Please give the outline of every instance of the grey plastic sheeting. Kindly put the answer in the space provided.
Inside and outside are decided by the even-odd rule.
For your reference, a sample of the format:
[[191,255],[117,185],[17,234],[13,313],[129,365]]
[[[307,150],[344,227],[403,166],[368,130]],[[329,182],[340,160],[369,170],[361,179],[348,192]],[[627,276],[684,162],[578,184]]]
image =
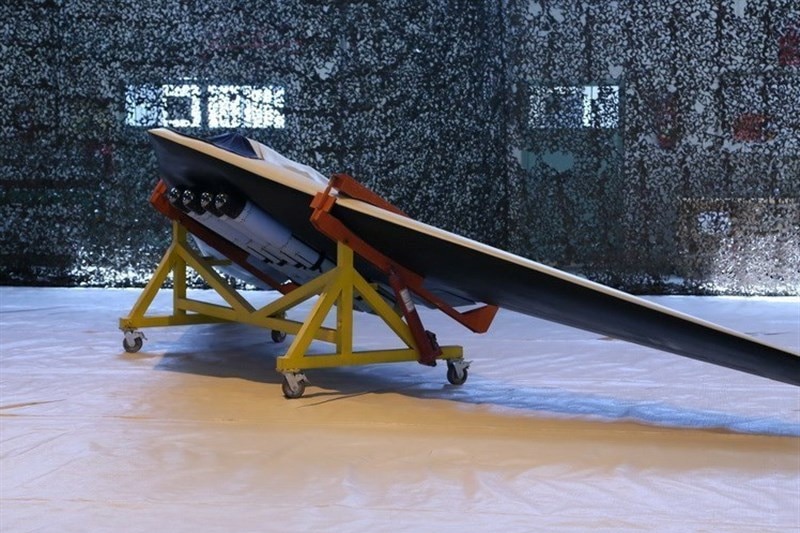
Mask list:
[[[445,343],[461,343],[473,364],[464,387],[447,385],[443,366],[432,369],[412,363],[345,368],[307,373],[312,382],[303,398],[289,402],[282,397],[274,360],[287,346],[272,344],[267,332],[239,325],[151,329],[142,352],[126,354],[115,319],[128,312],[139,292],[129,290],[0,288],[0,531],[312,531],[617,531],[635,529],[670,531],[785,531],[800,528],[797,494],[800,477],[800,389],[787,385],[502,311],[488,335],[471,335],[441,314],[422,309],[423,322]],[[800,299],[660,297],[657,302],[796,350],[800,345]],[[396,345],[373,316],[356,315],[357,348]],[[167,311],[171,295],[166,291],[155,300],[156,311]],[[267,302],[274,293],[247,293],[254,303]],[[315,344],[311,349],[320,353],[329,347]],[[300,318],[307,306],[289,315]]]

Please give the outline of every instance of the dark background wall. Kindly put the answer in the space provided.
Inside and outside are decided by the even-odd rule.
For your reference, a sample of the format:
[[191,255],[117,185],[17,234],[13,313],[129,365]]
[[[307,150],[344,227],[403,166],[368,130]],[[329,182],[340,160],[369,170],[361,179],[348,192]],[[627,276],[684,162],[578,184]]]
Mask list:
[[[0,283],[126,286],[144,284],[169,238],[167,222],[150,208],[146,199],[158,176],[143,128],[126,124],[126,88],[180,83],[283,87],[285,127],[239,130],[324,173],[349,172],[419,219],[544,262],[636,292],[800,293],[800,9],[793,0],[600,1],[596,0],[248,2],[144,0],[123,2],[14,0],[0,6],[3,97],[0,101]],[[219,133],[204,122],[198,127],[181,130],[199,136]]]

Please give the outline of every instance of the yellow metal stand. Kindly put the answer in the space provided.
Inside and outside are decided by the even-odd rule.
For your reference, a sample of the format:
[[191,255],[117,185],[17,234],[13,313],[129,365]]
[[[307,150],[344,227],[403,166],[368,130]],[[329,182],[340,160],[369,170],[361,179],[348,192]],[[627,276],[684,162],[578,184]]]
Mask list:
[[[284,375],[283,391],[286,398],[297,398],[303,394],[307,380],[301,371],[308,369],[418,360],[418,353],[410,328],[401,317],[355,269],[352,249],[342,243],[338,243],[336,267],[257,310],[212,268],[221,264],[201,256],[188,245],[186,229],[173,221],[173,240],[151,279],[134,305],[129,315],[120,319],[119,324],[125,335],[123,345],[127,352],[136,352],[142,347],[144,336],[137,328],[227,322],[238,322],[271,329],[273,340],[279,341],[288,333],[296,335],[285,355],[277,359],[276,369]],[[406,346],[406,348],[353,352],[353,304],[356,294],[360,296]],[[187,298],[186,275],[188,266],[194,269],[199,276],[225,300],[227,306]],[[446,360],[448,365],[447,377],[452,384],[461,384],[466,380],[469,363],[463,360],[463,351],[461,346],[443,346],[440,358]],[[162,316],[149,316],[145,313],[171,272],[173,279],[173,314]],[[314,296],[319,298],[303,322],[285,319],[286,312]],[[306,354],[313,339],[335,344],[336,352],[328,354]],[[335,304],[336,308],[336,328],[323,327],[323,323]]]

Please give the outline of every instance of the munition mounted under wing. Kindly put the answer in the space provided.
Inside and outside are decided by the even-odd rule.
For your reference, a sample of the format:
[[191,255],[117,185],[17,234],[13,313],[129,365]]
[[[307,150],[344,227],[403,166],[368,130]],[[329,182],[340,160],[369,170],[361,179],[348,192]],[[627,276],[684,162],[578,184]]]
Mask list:
[[[172,187],[168,193],[168,199],[171,204],[207,228],[249,254],[251,264],[271,277],[279,281],[289,280],[299,285],[334,267],[332,262],[297,239],[283,226],[248,202],[235,200],[229,193],[217,193]],[[209,246],[195,237],[205,252],[210,250]],[[239,276],[238,270],[234,275]]]
[[297,267],[310,270],[318,273],[328,271],[335,265],[323,255],[293,236],[291,232],[257,207],[252,203],[227,193],[217,193],[215,197],[212,213],[216,214],[220,219],[228,222],[255,241],[265,243],[264,250],[280,261],[292,263]]
[[[166,193],[169,203],[216,234],[247,253],[247,263],[279,283],[288,282],[301,285],[334,268],[335,264],[322,253],[318,252],[292,235],[290,231],[252,203],[226,192],[218,193],[173,187]],[[228,274],[253,285],[265,288],[264,284],[236,264],[219,267]],[[192,235],[197,246],[204,255],[220,260],[227,259],[197,236]],[[377,290],[390,304],[394,305],[394,297],[390,287],[378,283]],[[355,298],[354,307],[362,311],[371,311],[369,307],[362,304],[360,298]]]

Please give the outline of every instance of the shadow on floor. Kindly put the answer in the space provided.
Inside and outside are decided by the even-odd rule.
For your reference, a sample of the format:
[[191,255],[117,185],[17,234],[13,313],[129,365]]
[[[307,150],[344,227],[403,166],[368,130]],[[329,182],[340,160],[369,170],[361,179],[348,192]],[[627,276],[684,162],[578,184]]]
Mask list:
[[[445,380],[445,365],[439,364],[435,369],[407,363],[344,367],[306,372],[311,383],[301,401],[313,403],[325,403],[363,394],[401,394],[416,398],[445,400],[480,405],[488,405],[520,412],[609,421],[627,421],[663,427],[709,429],[717,429],[741,433],[789,436],[800,436],[800,425],[770,417],[749,417],[721,411],[696,410],[683,408],[664,401],[642,401],[585,393],[561,388],[523,387],[472,375],[464,386],[452,386]],[[157,370],[226,378],[235,378],[267,384],[281,384],[282,376],[275,371],[276,358],[284,353],[292,337],[282,344],[273,343],[268,332],[238,324],[191,327],[154,365]],[[329,345],[312,345],[312,352],[323,353]],[[124,357],[140,357],[127,353]]]

